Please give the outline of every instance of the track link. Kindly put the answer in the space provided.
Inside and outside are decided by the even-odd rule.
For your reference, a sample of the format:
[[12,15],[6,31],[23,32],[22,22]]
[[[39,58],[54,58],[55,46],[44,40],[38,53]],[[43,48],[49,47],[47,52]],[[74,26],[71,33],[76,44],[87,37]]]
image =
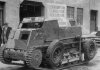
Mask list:
[[40,49],[34,48],[30,48],[27,53],[25,60],[25,63],[28,67],[33,68],[39,68],[39,67],[42,62],[42,53]]
[[32,48],[30,49],[29,49],[25,58],[26,62],[25,60],[25,65],[26,65],[30,67],[30,59],[32,59],[31,55],[33,50],[33,48]]

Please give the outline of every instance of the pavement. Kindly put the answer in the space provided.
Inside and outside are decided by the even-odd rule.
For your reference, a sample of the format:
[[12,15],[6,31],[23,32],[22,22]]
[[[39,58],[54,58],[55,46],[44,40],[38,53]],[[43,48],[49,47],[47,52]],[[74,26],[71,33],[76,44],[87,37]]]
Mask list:
[[[94,59],[89,62],[89,63],[85,65],[85,64],[77,66],[71,67],[67,69],[62,69],[65,70],[100,70],[100,47],[99,47],[96,55]],[[10,65],[4,64],[0,62],[0,70],[35,70],[33,69],[29,69],[25,67],[18,65]],[[46,68],[45,70],[47,70]]]

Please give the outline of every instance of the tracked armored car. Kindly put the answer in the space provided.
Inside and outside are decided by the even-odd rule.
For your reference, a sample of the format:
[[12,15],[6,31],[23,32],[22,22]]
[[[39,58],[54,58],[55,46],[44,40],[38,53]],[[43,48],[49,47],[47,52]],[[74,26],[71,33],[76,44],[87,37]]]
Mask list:
[[80,64],[88,62],[92,59],[93,59],[96,53],[96,46],[95,42],[91,39],[90,38],[82,37],[82,32],[81,27],[74,26],[70,27],[60,27],[57,21],[57,20],[40,21],[42,20],[41,17],[29,17],[31,18],[27,19],[27,22],[25,21],[20,24],[17,30],[13,31],[13,29],[11,32],[8,40],[7,43],[0,47],[0,61],[7,64],[12,64],[13,61],[19,61],[19,60],[23,61],[24,64],[22,64],[32,68],[52,68],[60,68],[72,66],[78,64]]

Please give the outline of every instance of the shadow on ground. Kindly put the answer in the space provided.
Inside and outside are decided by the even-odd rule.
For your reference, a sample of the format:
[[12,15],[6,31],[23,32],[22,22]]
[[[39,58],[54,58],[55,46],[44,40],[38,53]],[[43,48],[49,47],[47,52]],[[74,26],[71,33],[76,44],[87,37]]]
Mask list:
[[0,70],[35,70],[37,69],[33,69],[25,67],[8,67],[6,68],[1,68]]
[[[61,69],[64,70],[90,70],[92,69],[87,68],[93,66],[96,64],[90,63],[89,64],[76,66],[65,69]],[[12,67],[0,68],[0,70],[38,70],[36,69],[33,69],[25,67],[20,67],[14,66],[16,67]],[[54,70],[52,69],[38,69],[39,70]]]

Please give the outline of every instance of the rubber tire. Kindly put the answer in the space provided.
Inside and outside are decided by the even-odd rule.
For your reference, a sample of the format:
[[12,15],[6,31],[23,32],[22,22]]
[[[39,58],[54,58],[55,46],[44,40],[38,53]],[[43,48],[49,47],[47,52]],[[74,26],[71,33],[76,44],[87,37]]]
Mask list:
[[[85,40],[85,43],[83,44],[83,50],[84,50],[84,58],[86,62],[88,62],[94,58],[97,52],[96,52],[97,51],[96,43],[92,40],[90,39]],[[93,50],[91,54],[90,49],[93,48]],[[94,45],[91,47],[91,44]],[[92,55],[91,55],[92,54]]]
[[[54,40],[50,45],[47,50],[48,61],[52,69],[53,68],[58,68],[60,66],[58,65],[61,61],[60,59],[56,64],[53,59],[53,55],[55,50],[60,47],[61,48],[61,52],[59,57],[60,57],[61,60],[63,57],[63,43],[58,41],[59,40]],[[60,46],[59,47],[59,45],[60,45]]]
[[[25,64],[27,67],[36,69],[39,68],[39,67],[42,62],[42,51],[39,49],[32,48],[28,50],[26,58]],[[39,58],[36,58],[37,57]]]

